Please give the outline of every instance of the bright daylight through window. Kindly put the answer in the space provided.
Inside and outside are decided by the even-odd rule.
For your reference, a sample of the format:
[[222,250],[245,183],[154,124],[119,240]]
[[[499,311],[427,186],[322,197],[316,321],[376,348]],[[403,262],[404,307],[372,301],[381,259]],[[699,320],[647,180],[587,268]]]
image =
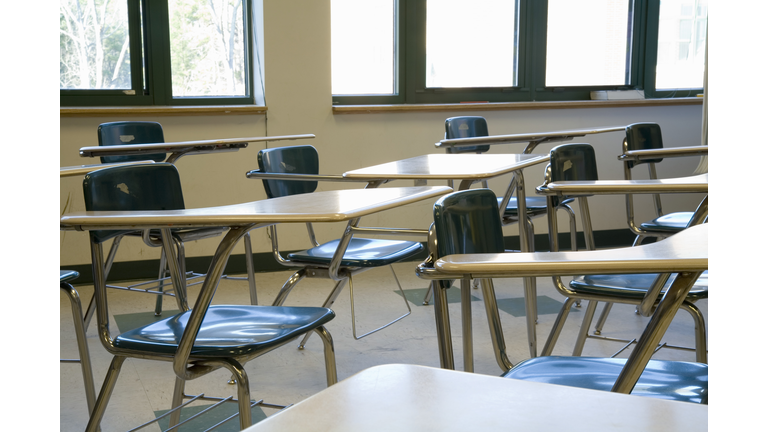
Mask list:
[[426,42],[426,87],[431,88],[491,87],[510,87],[515,85],[516,71],[516,2],[507,0],[473,0],[470,7],[464,0],[427,0]]
[[556,87],[600,85],[625,85],[629,83],[629,66],[628,55],[631,41],[628,30],[629,0],[595,0],[583,1],[561,0],[548,0],[546,59],[546,86]]
[[369,94],[395,94],[395,6],[394,0],[331,0],[332,78],[332,94],[352,95]]

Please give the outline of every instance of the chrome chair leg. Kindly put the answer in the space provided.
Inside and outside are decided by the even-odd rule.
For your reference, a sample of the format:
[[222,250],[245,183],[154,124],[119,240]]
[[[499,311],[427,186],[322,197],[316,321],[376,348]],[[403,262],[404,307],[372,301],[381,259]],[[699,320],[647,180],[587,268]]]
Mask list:
[[483,290],[483,294],[487,318],[493,347],[497,363],[505,373],[515,365],[508,359],[502,327],[500,320],[494,286],[492,279],[481,279],[481,285]]
[[696,362],[703,363],[708,363],[707,353],[706,330],[704,318],[699,308],[696,307],[692,302],[684,301],[681,308],[687,311],[692,317],[694,321],[695,346]]
[[86,428],[86,432],[95,432],[99,430],[100,424],[113,391],[119,375],[121,368],[127,357],[115,356],[112,361],[105,377],[104,383],[98,396],[92,413]]
[[232,373],[237,383],[237,392],[239,411],[240,429],[243,430],[253,425],[252,424],[250,393],[249,381],[246,373],[242,365],[233,359],[222,359],[221,364]]
[[582,323],[578,333],[577,339],[574,346],[573,352],[572,356],[581,356],[583,349],[593,317],[597,307],[598,301],[591,300],[587,302],[587,307],[584,313]]
[[314,330],[322,340],[324,345],[324,356],[326,369],[327,385],[330,386],[338,382],[335,355],[335,350],[331,334],[322,325]]
[[561,309],[556,318],[547,340],[541,353],[541,356],[547,356],[551,355],[554,347],[558,339],[571,308],[575,302],[575,300],[571,298],[566,298]]
[[282,306],[286,299],[296,284],[302,280],[306,275],[306,269],[302,268],[294,273],[284,284],[272,304],[274,306]]
[[176,377],[175,380],[174,389],[172,397],[172,406],[171,404],[172,411],[169,418],[169,426],[172,426],[168,430],[169,432],[178,430],[175,426],[179,424],[180,420],[181,410],[176,408],[179,408],[183,402],[183,398],[185,389],[185,381],[178,377]]
[[611,310],[613,303],[608,302],[605,305],[597,322],[595,326],[594,333],[596,335],[600,335],[604,326],[608,316]]
[[[333,289],[327,298],[322,307],[331,308],[331,306],[335,301],[342,290],[347,281],[346,278],[337,282]],[[304,336],[298,346],[298,349],[303,350],[305,346],[307,341],[312,334],[308,332]]]
[[250,236],[250,232],[244,236],[243,241],[244,245],[247,275],[249,287],[250,299],[252,305],[258,305],[257,294],[255,280],[255,276],[253,260],[252,255],[252,245]]
[[79,362],[81,367],[85,390],[86,400],[89,415],[93,412],[96,400],[94,380],[87,341],[83,317],[82,307],[78,293],[69,283],[61,282],[60,285],[61,290],[65,293],[70,302],[75,332],[79,355]]
[[[163,283],[162,279],[165,277],[166,269],[166,257],[165,252],[161,250],[160,265],[158,273],[158,291],[162,293],[163,289]],[[154,311],[155,316],[161,316],[162,312],[163,294],[158,294],[156,298],[155,313]]]

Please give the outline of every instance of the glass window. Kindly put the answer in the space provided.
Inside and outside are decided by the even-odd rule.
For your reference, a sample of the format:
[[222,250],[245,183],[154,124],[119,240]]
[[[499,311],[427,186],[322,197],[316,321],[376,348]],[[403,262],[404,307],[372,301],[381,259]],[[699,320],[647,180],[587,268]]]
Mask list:
[[60,89],[131,89],[131,78],[127,3],[98,0],[91,2],[76,0],[60,0]]
[[704,58],[706,34],[707,10],[708,0],[662,0],[660,5],[657,60],[656,71],[656,89],[690,89],[703,87]]
[[395,57],[396,53],[395,34],[396,13],[394,0],[331,0],[331,16],[332,94],[337,95],[374,95],[379,94],[390,95],[396,93]]
[[202,105],[253,104],[257,96],[263,104],[261,92],[254,93],[253,82],[258,71],[253,68],[254,58],[261,55],[253,49],[258,29],[252,24],[261,15],[254,15],[253,3],[262,4],[256,0],[60,0],[60,106]]
[[169,12],[171,49],[172,91],[174,97],[203,96],[246,96],[244,32],[244,17],[242,0],[169,0],[168,8]]
[[475,0],[471,2],[460,0],[427,0],[426,41],[426,88],[496,87],[511,87],[516,85],[517,47],[517,2],[506,0]]
[[625,85],[629,83],[629,66],[628,55],[631,42],[629,28],[630,0],[589,0],[583,1],[561,0],[548,0],[546,59],[546,86],[553,87],[604,85]]

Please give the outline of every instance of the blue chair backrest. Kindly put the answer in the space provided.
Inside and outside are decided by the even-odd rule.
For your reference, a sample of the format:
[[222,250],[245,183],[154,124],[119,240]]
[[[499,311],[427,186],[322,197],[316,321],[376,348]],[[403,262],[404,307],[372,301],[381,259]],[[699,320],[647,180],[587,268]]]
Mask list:
[[440,198],[434,206],[433,212],[435,233],[437,238],[438,257],[454,254],[473,253],[499,253],[504,252],[502,225],[498,207],[498,200],[494,192],[489,189],[480,188],[455,192]]
[[[597,167],[594,150],[592,146],[588,144],[564,144],[551,149],[550,154],[550,162],[549,166],[552,182],[561,181],[589,181],[598,180]],[[555,197],[551,197],[556,207],[559,203],[561,198]]]
[[[317,150],[311,145],[301,145],[261,150],[258,154],[259,171],[266,173],[281,173],[312,174],[317,175],[319,171],[319,158]],[[262,180],[268,198],[315,192],[317,186],[317,181],[269,180]]]
[[[480,137],[489,136],[487,125],[485,118],[477,116],[462,116],[460,117],[452,117],[445,120],[445,139]],[[490,145],[481,145],[477,146],[447,147],[447,153],[481,153],[486,152],[490,149]]]
[[[636,123],[627,126],[625,130],[626,134],[627,150],[630,151],[636,150],[659,149],[663,148],[663,144],[660,126],[655,123]],[[661,162],[663,158],[639,161],[627,161],[627,165],[631,168],[636,165],[644,163],[654,163]]]
[[[165,143],[162,127],[159,123],[155,122],[139,121],[121,121],[117,122],[104,123],[99,126],[97,130],[99,146],[127,145],[134,144]],[[102,163],[112,163],[151,160],[158,162],[163,162],[166,157],[166,153],[159,153],[155,154],[122,156],[106,156],[100,158]]]
[[[86,211],[122,211],[145,210],[172,210],[185,209],[180,179],[176,168],[173,164],[165,163],[157,163],[106,168],[88,173],[83,180],[83,187]],[[130,231],[92,231],[91,235],[99,242]]]

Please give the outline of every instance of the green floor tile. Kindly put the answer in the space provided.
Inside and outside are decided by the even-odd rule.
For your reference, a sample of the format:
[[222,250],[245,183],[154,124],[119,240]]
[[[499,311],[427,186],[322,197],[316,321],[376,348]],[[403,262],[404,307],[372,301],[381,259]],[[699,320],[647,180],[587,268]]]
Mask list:
[[[497,302],[499,309],[515,317],[525,317],[525,303],[524,298],[507,298],[505,299],[498,299]],[[562,302],[553,299],[547,296],[537,296],[537,309],[539,315],[552,314],[558,313],[562,306]]]
[[[178,428],[178,432],[190,432],[205,431],[220,422],[238,412],[238,404],[227,402],[191,420]],[[216,432],[235,432],[240,431],[239,416],[228,421],[215,429]],[[202,405],[182,408],[181,413],[181,422],[213,405]],[[259,406],[255,406],[251,408],[252,422],[254,424],[266,418],[265,414]],[[158,420],[158,426],[163,430],[169,429],[169,416]],[[155,416],[158,417],[168,412],[168,410],[155,411]]]
[[161,316],[155,316],[153,311],[128,314],[113,315],[121,334],[122,333],[166,318],[179,313],[179,310],[164,310]]
[[[428,288],[423,288],[421,289],[404,289],[405,297],[408,301],[417,306],[422,306],[424,298],[427,292]],[[461,299],[461,295],[460,288],[453,286],[447,292],[447,299],[448,303],[460,303]],[[472,296],[472,301],[479,301],[479,297]],[[399,295],[400,291],[393,291]],[[430,306],[432,303],[431,298],[430,300]]]

